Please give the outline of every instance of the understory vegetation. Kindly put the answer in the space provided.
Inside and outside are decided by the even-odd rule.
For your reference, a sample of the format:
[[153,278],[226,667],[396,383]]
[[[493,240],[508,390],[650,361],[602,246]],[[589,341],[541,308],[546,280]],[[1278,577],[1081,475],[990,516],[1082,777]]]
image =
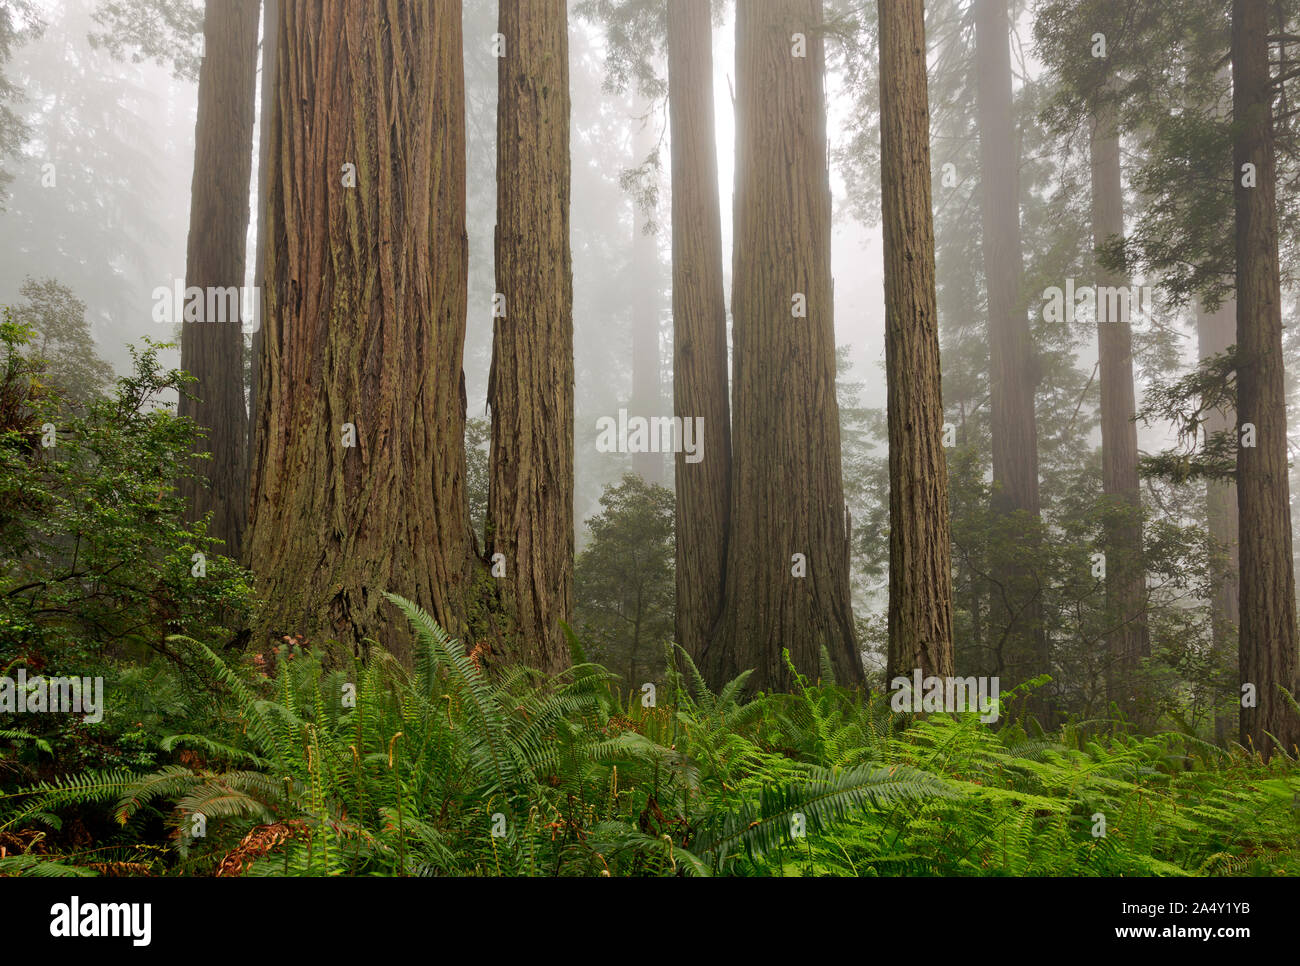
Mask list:
[[167,674],[142,675],[137,683],[161,701],[172,695],[172,723],[194,727],[162,736],[132,763],[38,779],[50,747],[19,730],[0,733],[6,792],[0,795],[0,874],[95,875],[845,875],[1284,875],[1300,873],[1300,779],[1294,761],[1277,754],[1268,764],[1241,747],[1228,751],[1186,734],[1130,735],[1121,720],[1076,722],[1048,735],[1006,720],[995,730],[975,713],[918,717],[894,713],[880,696],[845,691],[824,675],[795,691],[742,700],[746,674],[712,694],[683,652],[670,653],[666,685],[654,693],[624,694],[618,678],[587,658],[572,635],[574,666],[555,678],[516,668],[494,681],[414,603],[393,596],[417,633],[417,666],[407,671],[379,646],[348,664],[291,643],[267,663],[225,661],[204,644],[175,635],[169,643],[204,673],[205,690],[185,702]]

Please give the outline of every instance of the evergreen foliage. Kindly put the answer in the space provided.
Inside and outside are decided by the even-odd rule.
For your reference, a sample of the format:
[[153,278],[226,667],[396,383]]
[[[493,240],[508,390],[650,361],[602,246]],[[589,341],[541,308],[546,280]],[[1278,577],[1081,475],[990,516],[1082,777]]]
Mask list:
[[[687,656],[670,646],[668,675],[654,707],[623,697],[612,673],[589,662],[573,636],[573,669],[549,680],[515,669],[494,680],[413,603],[391,596],[419,637],[419,662],[409,671],[380,649],[344,668],[331,668],[315,654],[295,649],[272,678],[224,660],[194,639],[175,637],[172,645],[211,667],[232,714],[223,737],[173,736],[158,767],[75,772],[0,795],[0,840],[10,844],[0,874],[80,875],[139,867],[151,874],[474,875],[1279,875],[1300,873],[1300,780],[1294,761],[1278,755],[1267,765],[1245,748],[1222,749],[1184,734],[1129,737],[1119,721],[1074,722],[1055,735],[1030,734],[1016,721],[994,730],[975,714],[902,716],[877,697],[847,692],[826,678],[800,681],[795,693],[742,698],[745,674],[712,694]],[[117,831],[92,847],[78,848],[62,817],[95,812]],[[168,833],[164,849],[147,833],[161,821]]]

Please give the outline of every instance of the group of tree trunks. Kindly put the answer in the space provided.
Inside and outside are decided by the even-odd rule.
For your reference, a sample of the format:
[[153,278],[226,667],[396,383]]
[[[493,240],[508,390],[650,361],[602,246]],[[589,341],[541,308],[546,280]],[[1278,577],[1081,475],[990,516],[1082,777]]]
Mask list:
[[[465,483],[463,346],[466,326],[465,123],[460,4],[420,2],[380,8],[337,0],[266,0],[256,276],[263,300],[246,418],[239,325],[186,325],[181,364],[198,378],[181,409],[207,431],[206,486],[182,481],[196,515],[213,513],[212,532],[255,570],[264,604],[258,633],[296,633],[358,645],[372,639],[407,657],[409,635],[382,592],[413,598],[455,635],[491,635],[508,657],[556,672],[569,660],[560,624],[572,613],[574,392],[566,0],[500,0],[496,292],[489,398],[492,426],[487,530],[481,551],[469,523]],[[730,388],[712,96],[711,16],[709,0],[669,0],[667,38],[671,129],[674,414],[705,419],[704,459],[692,465],[676,457],[677,638],[715,684],[752,667],[751,688],[790,688],[790,669],[816,677],[823,649],[841,684],[863,683],[849,590],[849,523],[842,494],[830,256],[831,225],[821,0],[737,0],[732,382]],[[889,674],[952,675],[952,587],[936,310],[923,0],[878,0],[890,493]],[[1237,488],[1215,483],[1208,493],[1212,534],[1239,528],[1240,602],[1230,566],[1214,603],[1216,641],[1240,618],[1240,678],[1258,689],[1258,709],[1242,708],[1241,735],[1259,747],[1298,740],[1296,720],[1280,692],[1297,678],[1266,0],[1234,0],[1232,47],[1236,144],[1238,415],[1256,426],[1258,445],[1239,449]],[[994,510],[1036,542],[1040,514],[1034,400],[1038,374],[1023,285],[1007,2],[975,0],[984,269],[988,295]],[[243,276],[248,194],[257,64],[258,0],[209,1],[200,84],[187,285],[241,286]],[[1121,701],[1129,674],[1148,653],[1130,325],[1098,315],[1105,498],[1116,508],[1105,534],[1107,597],[1117,622],[1108,642],[1110,698]],[[1004,687],[1050,669],[1034,569],[1009,553],[993,561],[993,620]],[[1099,96],[1091,125],[1093,241],[1098,248],[1125,231],[1116,115]],[[1223,312],[1199,314],[1202,355],[1223,350],[1232,340]],[[1124,281],[1097,263],[1098,285]]]

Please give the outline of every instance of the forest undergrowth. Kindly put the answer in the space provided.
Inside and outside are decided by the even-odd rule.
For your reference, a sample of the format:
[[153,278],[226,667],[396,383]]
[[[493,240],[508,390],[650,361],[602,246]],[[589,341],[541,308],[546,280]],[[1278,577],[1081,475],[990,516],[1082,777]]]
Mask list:
[[379,646],[349,664],[291,643],[273,662],[227,662],[204,644],[177,635],[170,642],[208,677],[189,693],[159,664],[137,681],[194,730],[170,734],[137,763],[15,783],[15,775],[34,777],[50,746],[20,730],[0,732],[0,768],[7,773],[0,799],[0,875],[380,875],[1107,876],[1288,875],[1300,873],[1300,773],[1293,758],[1277,753],[1269,763],[1239,745],[1229,751],[1187,734],[1132,735],[1121,719],[1072,723],[1044,734],[1030,721],[981,722],[979,713],[899,715],[882,695],[844,690],[824,672],[790,693],[745,697],[746,673],[712,693],[685,652],[669,647],[665,687],[626,694],[618,677],[588,659],[572,633],[573,668],[551,679],[520,667],[490,674],[413,603],[392,596],[416,631],[419,647],[415,669],[407,670]]

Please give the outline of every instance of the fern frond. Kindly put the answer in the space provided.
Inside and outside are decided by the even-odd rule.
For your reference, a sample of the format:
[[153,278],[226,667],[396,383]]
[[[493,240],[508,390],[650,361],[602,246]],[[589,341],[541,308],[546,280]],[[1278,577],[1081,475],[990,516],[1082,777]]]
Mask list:
[[809,780],[791,785],[764,788],[756,807],[753,803],[725,817],[715,834],[705,836],[695,849],[702,854],[711,854],[724,868],[741,847],[750,858],[757,858],[790,841],[795,815],[801,815],[807,832],[821,833],[847,818],[852,811],[938,797],[955,797],[958,793],[944,781],[933,774],[904,766],[885,767],[869,764],[841,771],[816,768]]

